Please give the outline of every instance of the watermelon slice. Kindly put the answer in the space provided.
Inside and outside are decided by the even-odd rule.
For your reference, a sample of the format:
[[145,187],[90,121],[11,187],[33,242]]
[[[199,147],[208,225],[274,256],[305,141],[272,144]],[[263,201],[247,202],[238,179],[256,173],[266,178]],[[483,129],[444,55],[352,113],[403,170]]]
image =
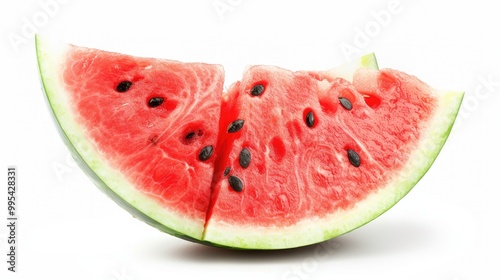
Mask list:
[[414,77],[392,69],[379,70],[373,53],[354,62],[325,71],[292,71],[272,66],[250,66],[244,73],[242,79],[223,91],[224,73],[220,65],[181,62],[154,58],[144,58],[63,44],[37,36],[36,41],[38,61],[44,91],[63,138],[83,169],[96,184],[120,205],[142,220],[165,232],[191,241],[219,246],[252,249],[276,249],[298,247],[323,241],[348,232],[372,220],[387,210],[408,193],[430,167],[444,144],[458,112],[463,96],[461,92],[437,91]]

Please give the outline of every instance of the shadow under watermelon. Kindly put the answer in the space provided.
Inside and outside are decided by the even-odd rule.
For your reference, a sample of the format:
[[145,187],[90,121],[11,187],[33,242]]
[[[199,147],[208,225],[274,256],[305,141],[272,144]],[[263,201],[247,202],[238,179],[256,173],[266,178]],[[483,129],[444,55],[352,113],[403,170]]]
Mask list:
[[316,244],[297,248],[278,250],[237,250],[207,246],[186,242],[184,246],[177,247],[173,250],[165,249],[165,256],[178,258],[193,262],[237,264],[246,263],[285,263],[308,262],[310,266],[314,266],[314,261],[319,263],[336,259],[365,258],[378,258],[384,256],[395,256],[408,254],[414,251],[422,250],[438,241],[434,240],[431,228],[427,225],[414,221],[385,220],[375,223],[371,223],[351,232],[333,239]]

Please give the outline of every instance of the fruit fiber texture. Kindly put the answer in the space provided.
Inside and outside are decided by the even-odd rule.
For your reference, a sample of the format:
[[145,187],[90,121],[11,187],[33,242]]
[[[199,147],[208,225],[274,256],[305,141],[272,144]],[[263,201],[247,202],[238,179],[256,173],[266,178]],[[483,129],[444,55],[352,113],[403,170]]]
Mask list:
[[431,166],[445,142],[459,109],[464,93],[435,90],[413,76],[391,69],[378,70],[374,55],[367,55],[351,63],[325,71],[292,71],[273,66],[249,66],[241,79],[224,90],[224,71],[222,66],[203,63],[189,63],[153,58],[144,58],[63,44],[37,36],[37,52],[41,78],[50,108],[63,139],[89,177],[107,194],[136,217],[167,233],[196,242],[226,247],[252,249],[276,249],[297,247],[320,242],[350,231],[372,220],[387,210],[408,193]]

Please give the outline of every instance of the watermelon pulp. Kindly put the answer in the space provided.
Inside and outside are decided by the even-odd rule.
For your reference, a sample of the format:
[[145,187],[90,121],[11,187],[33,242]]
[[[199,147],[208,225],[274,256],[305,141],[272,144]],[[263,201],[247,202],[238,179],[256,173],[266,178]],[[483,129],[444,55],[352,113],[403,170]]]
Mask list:
[[412,76],[391,69],[377,70],[374,56],[366,56],[353,63],[326,71],[291,71],[271,66],[251,66],[244,72],[242,80],[231,85],[227,92],[223,92],[224,75],[222,66],[202,63],[183,63],[164,59],[143,58],[62,44],[37,36],[37,54],[44,90],[63,137],[87,173],[102,190],[135,216],[168,233],[193,241],[221,246],[255,249],[273,249],[297,247],[320,242],[352,230],[374,219],[400,200],[418,181],[432,164],[448,136],[464,93],[436,91]]

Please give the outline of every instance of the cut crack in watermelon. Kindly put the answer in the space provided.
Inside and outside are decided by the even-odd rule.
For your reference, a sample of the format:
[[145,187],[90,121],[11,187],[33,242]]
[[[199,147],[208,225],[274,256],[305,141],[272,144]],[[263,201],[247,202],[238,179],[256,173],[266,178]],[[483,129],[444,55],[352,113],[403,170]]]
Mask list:
[[291,71],[271,66],[251,66],[245,72],[242,80],[233,84],[223,93],[224,72],[221,66],[201,63],[184,63],[168,60],[135,57],[63,44],[38,36],[36,42],[38,60],[44,91],[63,138],[82,168],[104,192],[136,217],[165,232],[191,241],[219,246],[252,249],[276,249],[297,247],[320,242],[350,231],[372,220],[387,210],[408,193],[432,165],[450,132],[464,93],[436,91],[414,77],[391,69],[379,70],[374,54],[366,55],[351,63],[325,71]]

